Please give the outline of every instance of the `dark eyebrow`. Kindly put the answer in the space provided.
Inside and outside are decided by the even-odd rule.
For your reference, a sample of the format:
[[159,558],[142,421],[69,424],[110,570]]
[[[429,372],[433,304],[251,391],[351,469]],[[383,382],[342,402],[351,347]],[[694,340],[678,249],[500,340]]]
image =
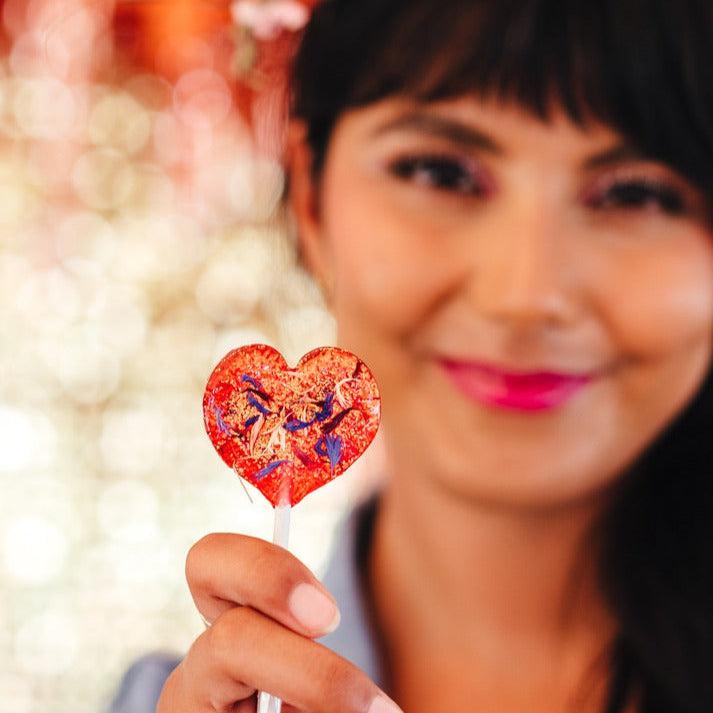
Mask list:
[[412,111],[398,116],[383,123],[375,128],[371,135],[375,137],[394,131],[407,130],[422,132],[470,148],[478,148],[494,154],[500,155],[504,153],[503,149],[491,138],[483,132],[469,125],[453,119],[422,111]]
[[633,161],[650,160],[647,156],[629,144],[618,144],[611,148],[590,157],[585,160],[583,165],[585,169],[590,170],[609,166],[627,161]]
[[[372,131],[371,136],[377,137],[393,131],[415,131],[425,133],[437,138],[441,138],[468,148],[477,148],[496,155],[503,155],[505,152],[502,146],[480,129],[457,120],[420,110],[414,110],[399,115],[379,125]],[[630,144],[621,143],[585,159],[583,166],[587,171],[628,161],[647,160],[647,156]]]

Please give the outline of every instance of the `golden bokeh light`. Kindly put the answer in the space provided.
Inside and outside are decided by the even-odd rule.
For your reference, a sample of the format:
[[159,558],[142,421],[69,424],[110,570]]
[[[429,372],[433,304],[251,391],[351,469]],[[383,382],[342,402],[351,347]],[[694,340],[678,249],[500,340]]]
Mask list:
[[[229,77],[222,74],[215,49],[203,38],[187,44],[180,58],[172,44],[158,43],[156,69],[167,69],[164,76],[120,61],[111,36],[113,2],[9,0],[2,7],[9,52],[0,61],[0,481],[0,681],[3,713],[96,713],[105,709],[123,672],[134,658],[155,649],[184,653],[202,627],[184,581],[184,558],[192,543],[209,532],[231,530],[270,538],[272,509],[249,485],[254,504],[215,454],[203,430],[201,400],[206,379],[216,362],[230,349],[252,342],[273,343],[293,362],[311,348],[334,341],[334,326],[315,285],[296,263],[290,225],[281,203],[285,174],[273,157],[258,154],[244,119],[237,112]],[[348,503],[357,478],[349,478],[314,494],[295,512],[294,551],[318,572],[324,564],[334,525]],[[191,1],[181,0],[181,27],[188,32]],[[145,31],[155,30],[152,4]]]

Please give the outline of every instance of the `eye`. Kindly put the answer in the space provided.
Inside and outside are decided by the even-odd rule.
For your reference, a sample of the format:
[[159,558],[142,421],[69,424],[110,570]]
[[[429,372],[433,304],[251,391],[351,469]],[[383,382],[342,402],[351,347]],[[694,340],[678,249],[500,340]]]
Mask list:
[[409,156],[400,158],[390,163],[388,167],[389,172],[399,179],[439,190],[480,197],[487,193],[485,182],[478,172],[470,163],[447,156],[429,155]]
[[592,208],[603,209],[619,208],[636,210],[654,208],[658,209],[669,215],[678,216],[685,214],[688,208],[683,193],[673,186],[663,181],[645,178],[624,179],[617,180],[597,191],[586,200]]

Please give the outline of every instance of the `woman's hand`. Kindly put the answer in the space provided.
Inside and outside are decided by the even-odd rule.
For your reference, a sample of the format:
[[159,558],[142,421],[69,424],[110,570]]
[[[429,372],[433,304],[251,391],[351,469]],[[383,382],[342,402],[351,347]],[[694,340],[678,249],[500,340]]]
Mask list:
[[283,699],[283,712],[300,711],[310,713],[400,713],[398,709],[361,670],[312,639],[334,630],[339,623],[339,613],[334,600],[308,569],[286,550],[256,538],[231,534],[211,534],[194,544],[186,559],[186,574],[191,593],[199,611],[212,625],[196,639],[183,660],[165,682],[155,713],[249,713],[256,710],[256,690],[267,691]]

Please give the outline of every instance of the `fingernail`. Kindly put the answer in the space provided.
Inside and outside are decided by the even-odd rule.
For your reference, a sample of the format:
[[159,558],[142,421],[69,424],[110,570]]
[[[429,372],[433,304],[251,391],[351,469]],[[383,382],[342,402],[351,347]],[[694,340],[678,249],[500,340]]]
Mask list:
[[367,713],[403,713],[403,711],[390,699],[383,695],[379,695],[374,699],[369,708]]
[[340,620],[340,612],[332,600],[312,584],[302,583],[294,588],[289,597],[288,604],[290,610],[297,620],[308,630],[326,634],[332,632],[338,627]]

